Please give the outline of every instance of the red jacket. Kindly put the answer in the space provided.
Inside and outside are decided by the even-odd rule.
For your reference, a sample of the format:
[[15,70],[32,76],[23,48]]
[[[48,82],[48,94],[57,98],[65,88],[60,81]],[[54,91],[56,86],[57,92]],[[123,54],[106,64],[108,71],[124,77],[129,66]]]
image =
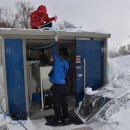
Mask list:
[[37,10],[31,13],[30,18],[30,22],[32,30],[33,29],[38,29],[39,26],[44,25],[44,24],[55,20],[55,17],[49,18],[47,12],[46,7],[44,5],[40,5],[42,6],[39,6]]

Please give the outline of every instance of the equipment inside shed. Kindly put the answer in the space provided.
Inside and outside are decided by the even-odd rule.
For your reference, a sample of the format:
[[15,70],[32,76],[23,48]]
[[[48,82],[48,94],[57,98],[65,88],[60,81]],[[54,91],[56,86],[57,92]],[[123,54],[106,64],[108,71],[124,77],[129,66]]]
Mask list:
[[[26,63],[27,77],[26,81],[27,81],[26,87],[27,85],[28,93],[29,105],[30,111],[29,109],[30,114],[30,118],[33,119],[39,118],[47,115],[47,111],[53,112],[54,111],[50,108],[53,108],[52,97],[50,90],[51,85],[53,85],[49,82],[49,78],[48,75],[52,67],[53,63],[53,49],[52,44],[54,41],[55,40],[38,39],[34,39],[32,40],[27,40],[26,43]],[[63,51],[67,58],[67,60],[69,63],[70,68],[66,76],[66,80],[69,88],[68,100],[69,110],[71,110],[75,108],[76,106],[76,99],[75,94],[76,96],[75,87],[75,80],[76,76],[75,63],[76,52],[75,41],[73,40],[59,40],[57,46],[58,44],[57,49],[59,51]]]

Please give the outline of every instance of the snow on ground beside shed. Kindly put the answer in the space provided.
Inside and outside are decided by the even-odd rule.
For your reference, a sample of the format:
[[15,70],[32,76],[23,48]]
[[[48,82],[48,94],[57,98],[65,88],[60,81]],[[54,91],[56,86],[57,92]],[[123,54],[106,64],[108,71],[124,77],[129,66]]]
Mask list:
[[124,56],[116,58],[110,59],[108,60],[109,64],[108,71],[108,75],[109,81],[114,80],[112,79],[117,79],[121,78],[126,79],[128,78],[129,81],[130,77],[130,61],[129,63],[130,59],[130,55],[126,55],[128,56]]
[[[124,56],[124,57],[109,59],[109,63],[108,72],[109,80],[108,84],[107,84],[103,87],[95,91],[98,91],[96,95],[99,97],[92,101],[95,105],[96,100],[99,104],[98,105],[99,108],[101,104],[97,101],[101,101],[97,99],[106,99],[106,98],[111,99],[107,104],[102,107],[103,108],[88,120],[89,123],[95,120],[96,121],[98,121],[98,125],[105,122],[111,121],[111,117],[115,114],[119,112],[121,108],[123,108],[128,102],[129,104],[130,94],[130,72],[129,67],[130,69],[130,63],[129,65],[128,61],[130,58],[130,56]],[[96,105],[94,106],[93,107],[93,113],[98,110]],[[111,123],[113,124],[117,124],[116,121],[115,123]],[[90,117],[92,115],[94,115],[90,113]],[[105,127],[109,127],[107,126],[105,125]],[[104,98],[102,98],[103,96]]]
[[[109,69],[108,67],[109,82],[107,86],[106,84],[106,88],[113,90],[118,90],[114,92],[116,93],[108,93],[105,95],[103,96],[110,97],[115,97],[117,93],[120,95],[123,93],[124,90],[127,94],[128,93],[130,92],[130,59],[130,55],[128,55],[126,56],[119,57],[117,58],[109,59]],[[89,124],[94,130],[130,130],[130,124],[129,126],[130,118],[129,119],[130,111],[130,101],[128,101],[124,106],[119,108],[119,111],[115,111],[110,117],[109,115],[109,121],[106,123],[96,121]],[[130,95],[126,95],[128,96],[128,99],[130,99]],[[115,88],[117,89],[114,89]]]
[[94,122],[88,125],[92,128],[94,129],[92,130],[130,130],[130,124],[129,126],[130,120],[129,116],[130,114],[130,102],[128,103],[127,103],[125,107],[120,108],[120,111],[112,115],[107,123],[104,123]]
[[[22,122],[27,129],[30,130],[67,130],[71,130],[75,128],[84,127],[84,126],[93,128],[93,130],[130,130],[130,124],[129,126],[130,118],[129,119],[130,111],[130,102],[128,102],[125,106],[121,107],[119,112],[114,113],[110,118],[109,116],[109,120],[107,123],[103,123],[95,121],[90,124],[78,125],[79,126],[73,125],[62,127],[50,127],[45,125],[46,122],[44,118],[42,119],[36,120],[32,120],[28,119],[25,123],[24,121]],[[129,91],[130,83],[130,55],[127,56],[125,56],[117,58],[109,59],[109,66],[108,70],[109,78],[109,82],[106,86],[106,88],[114,90],[112,89],[116,88],[119,89],[120,92],[120,88],[124,90],[123,88],[127,88]],[[9,118],[11,117],[6,117],[6,121],[8,122],[9,130],[24,130],[24,128],[19,124],[15,121],[13,121]],[[2,113],[0,117],[1,120],[5,118],[4,117]],[[0,79],[0,84],[2,84],[1,81]],[[106,95],[109,96],[113,96],[111,95]],[[130,97],[129,98],[130,100]]]

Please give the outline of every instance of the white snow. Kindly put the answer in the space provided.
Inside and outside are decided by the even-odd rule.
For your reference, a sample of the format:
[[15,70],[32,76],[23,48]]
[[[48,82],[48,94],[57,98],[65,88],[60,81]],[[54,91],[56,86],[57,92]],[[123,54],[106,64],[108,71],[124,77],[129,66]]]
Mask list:
[[65,27],[64,23],[63,22],[62,20],[60,23],[54,23],[51,29],[52,30],[62,31],[71,32],[92,32],[102,34],[108,34],[108,32],[103,29],[93,30],[89,30],[85,28],[83,28],[80,26],[69,27]]
[[[130,61],[130,55],[125,56],[119,57],[117,58],[109,59],[109,69],[108,67],[109,83],[104,88],[109,90],[109,93],[103,95],[104,97],[117,98],[119,96],[124,95],[124,93],[128,93],[127,98],[130,100],[130,69],[129,70],[130,66],[129,59]],[[110,120],[106,123],[102,123],[97,121],[93,122],[90,124],[88,125],[90,126],[95,130],[130,130],[130,126],[129,124],[130,120],[129,116],[130,112],[130,101],[127,101],[129,102],[127,102],[123,107],[115,108],[120,110],[118,111],[114,111],[116,112],[111,115],[112,116],[108,115]]]
[[90,95],[94,95],[98,93],[98,91],[94,90],[96,91],[91,90],[93,89],[89,87],[86,87],[84,91],[85,91],[85,94]]
[[[109,121],[107,123],[103,123],[96,121],[92,122],[91,124],[77,125],[71,125],[63,127],[54,127],[46,126],[45,124],[46,122],[44,118],[37,120],[32,120],[28,119],[27,121],[22,121],[21,123],[29,130],[71,130],[75,128],[86,127],[84,126],[93,128],[93,130],[130,130],[130,124],[129,126],[130,118],[129,119],[130,111],[130,101],[124,106],[118,109],[120,110],[116,112],[109,117]],[[123,93],[130,93],[130,68],[130,55],[126,55],[128,56],[125,56],[117,58],[109,59],[109,65],[108,72],[109,82],[105,87],[106,90],[110,92],[108,93],[103,95],[105,96],[113,98],[117,97]],[[24,130],[24,129],[20,124],[15,121],[13,121],[9,118],[11,117],[6,116],[6,121],[10,130]],[[0,116],[0,121],[5,120],[5,117],[2,113]],[[4,85],[3,84],[1,76],[0,77],[0,86]],[[0,69],[0,74],[2,74],[2,69]],[[130,95],[128,95],[129,100],[130,99]],[[78,109],[76,111],[78,114]]]

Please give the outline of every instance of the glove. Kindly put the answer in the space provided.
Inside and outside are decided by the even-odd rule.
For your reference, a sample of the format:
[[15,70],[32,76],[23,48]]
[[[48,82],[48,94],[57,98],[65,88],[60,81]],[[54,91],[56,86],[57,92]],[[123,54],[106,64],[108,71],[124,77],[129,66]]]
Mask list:
[[57,42],[59,38],[59,36],[57,34],[55,37],[55,42]]

